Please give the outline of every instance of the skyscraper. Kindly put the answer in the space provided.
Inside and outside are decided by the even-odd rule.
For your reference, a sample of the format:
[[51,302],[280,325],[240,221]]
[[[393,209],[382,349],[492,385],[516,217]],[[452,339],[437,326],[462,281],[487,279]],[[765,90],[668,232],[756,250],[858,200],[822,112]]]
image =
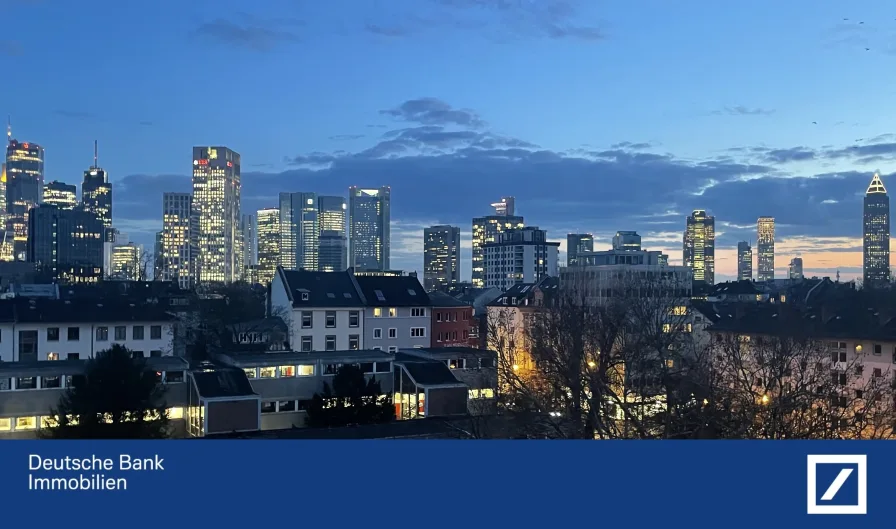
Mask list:
[[145,273],[142,269],[141,257],[142,247],[132,242],[122,244],[116,244],[111,247],[111,264],[110,268],[109,279],[123,281],[142,281],[147,280]]
[[714,245],[715,241],[714,226],[714,217],[707,215],[705,210],[695,210],[687,219],[686,228],[683,239],[683,265],[692,268],[694,281],[702,281],[710,285],[714,284]]
[[500,201],[492,204],[497,214],[480,217],[472,219],[472,280],[473,286],[479,288],[484,287],[486,283],[484,245],[490,243],[496,242],[500,233],[509,229],[521,229],[525,226],[523,217],[514,215],[515,207],[515,201],[513,197],[503,197]]
[[7,201],[6,197],[7,181],[6,163],[5,162],[0,163],[0,231],[6,230],[7,210]]
[[593,235],[589,233],[587,234],[567,234],[567,266],[573,266],[577,264],[577,259],[580,254],[588,252],[593,252]]
[[49,278],[64,283],[96,282],[102,278],[103,266],[103,240],[104,228],[101,220],[92,213],[81,209],[64,210],[52,205],[41,205],[30,209],[27,248],[27,261],[34,263],[39,273],[46,274]]
[[347,204],[345,198],[337,196],[318,196],[318,216],[320,231],[334,231],[345,234],[346,230],[346,218]]
[[77,188],[73,185],[67,184],[57,181],[53,181],[44,185],[43,196],[43,203],[54,205],[62,209],[74,209],[77,205]]
[[320,232],[319,243],[319,270],[326,272],[339,272],[346,270],[346,238],[343,232],[328,230],[324,230]]
[[349,226],[349,260],[348,265],[358,271],[384,271],[390,268],[390,199],[391,191],[389,187],[382,187],[378,189],[368,189],[352,186],[349,190],[348,222]]
[[281,219],[281,208],[267,208],[257,211],[257,281],[265,286],[272,281],[278,265],[281,265],[282,250],[281,245],[282,238]]
[[315,193],[298,192],[292,193],[281,192],[279,198],[280,260],[279,264],[286,269],[303,269],[313,271],[318,270],[318,242],[319,238],[318,205]]
[[170,193],[163,193],[163,228],[161,234],[161,243],[160,254],[157,260],[161,271],[157,277],[163,281],[175,281],[181,288],[190,289],[194,287],[197,281],[198,274],[197,245],[198,218],[193,211],[193,196],[188,193]]
[[106,242],[113,242],[114,235],[111,231],[112,225],[112,186],[105,171],[98,166],[98,156],[97,145],[95,141],[94,158],[94,163],[84,174],[82,185],[82,204],[85,209],[93,213],[100,218],[105,228],[105,233],[104,237]]
[[255,215],[250,214],[242,214],[241,227],[243,246],[243,274],[246,278],[246,270],[257,264],[257,228]]
[[154,262],[153,279],[156,280],[160,280],[162,275],[163,238],[164,232],[159,230],[155,235],[155,239],[153,257]]
[[6,159],[7,185],[6,190],[7,208],[7,241],[11,233],[13,244],[13,255],[16,260],[24,260],[28,236],[28,217],[30,209],[40,204],[42,200],[44,177],[44,149],[37,144],[28,142],[19,142],[11,137],[11,128],[7,129],[8,140]]
[[750,244],[745,241],[738,242],[737,251],[737,260],[738,280],[752,280],[753,273],[752,266],[752,250]]
[[789,267],[789,278],[793,280],[803,279],[803,259],[799,257],[795,257],[791,259]]
[[424,233],[424,287],[427,291],[440,290],[447,286],[454,285],[460,282],[460,227],[446,225],[439,225],[425,228]]
[[240,204],[241,187],[240,172],[240,155],[227,147],[193,147],[193,202],[194,214],[198,216],[198,262],[200,283],[215,282],[229,283],[239,279],[241,273],[240,266],[241,261]]
[[875,173],[865,195],[863,207],[863,286],[874,287],[888,282],[890,273],[890,217],[889,198],[887,192],[879,175]]
[[757,225],[757,281],[774,281],[775,273],[775,219],[772,217],[759,217]]
[[496,241],[483,244],[485,271],[485,287],[495,287],[505,291],[517,283],[535,283],[546,276],[558,276],[558,258],[560,242],[547,242],[546,231],[533,227],[525,227],[520,229],[509,229],[499,233]]

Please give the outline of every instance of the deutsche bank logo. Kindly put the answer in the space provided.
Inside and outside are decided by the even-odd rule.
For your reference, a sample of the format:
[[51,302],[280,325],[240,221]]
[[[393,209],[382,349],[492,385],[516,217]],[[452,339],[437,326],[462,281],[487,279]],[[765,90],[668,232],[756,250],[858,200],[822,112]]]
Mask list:
[[867,514],[867,455],[807,455],[807,514],[848,514],[863,515]]

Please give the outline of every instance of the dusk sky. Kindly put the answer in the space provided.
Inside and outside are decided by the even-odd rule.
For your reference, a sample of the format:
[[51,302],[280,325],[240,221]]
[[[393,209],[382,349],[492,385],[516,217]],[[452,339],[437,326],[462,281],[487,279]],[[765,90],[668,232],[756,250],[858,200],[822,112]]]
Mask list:
[[717,217],[716,281],[735,275],[737,240],[755,241],[757,216],[777,217],[777,274],[783,278],[791,256],[802,254],[806,275],[861,275],[862,196],[876,169],[893,194],[896,184],[896,140],[890,120],[896,111],[896,5],[881,1],[803,0],[742,2],[643,0],[267,0],[255,3],[227,0],[157,0],[153,2],[21,0],[1,2],[4,29],[0,39],[0,112],[11,115],[14,138],[46,147],[46,179],[79,184],[99,140],[100,162],[114,182],[114,225],[151,250],[154,233],[161,229],[162,191],[189,191],[192,145],[225,145],[242,154],[242,212],[275,205],[279,190],[345,195],[349,185],[392,187],[392,268],[422,271],[422,227],[440,222],[460,225],[464,241],[462,276],[469,279],[471,217],[490,213],[489,204],[503,195],[515,195],[518,213],[563,245],[567,232],[592,232],[603,249],[617,230],[638,230],[647,248],[665,250],[674,264],[681,261],[681,239],[687,213],[698,207]]

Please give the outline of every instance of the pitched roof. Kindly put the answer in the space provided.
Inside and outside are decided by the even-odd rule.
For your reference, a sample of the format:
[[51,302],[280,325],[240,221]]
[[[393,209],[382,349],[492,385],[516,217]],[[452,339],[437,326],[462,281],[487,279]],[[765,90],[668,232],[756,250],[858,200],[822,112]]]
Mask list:
[[472,304],[460,300],[440,291],[434,291],[428,293],[432,306],[440,308],[443,307],[468,307],[472,308]]
[[801,307],[788,304],[767,304],[747,305],[734,305],[713,324],[710,330],[735,333],[807,337],[821,339],[832,339],[836,338],[889,341],[896,341],[896,314],[883,309],[858,305],[853,303],[820,307]]
[[395,363],[405,368],[408,373],[415,383],[420,386],[442,386],[447,385],[466,386],[458,380],[444,362],[427,359],[401,353],[395,353]]
[[163,308],[152,304],[138,304],[119,301],[113,298],[107,300],[71,299],[70,300],[14,298],[0,301],[0,321],[14,321],[20,323],[87,323],[148,322],[168,322],[177,319]]
[[365,305],[364,298],[360,295],[353,276],[347,272],[321,272],[301,270],[288,270],[278,267],[277,272],[286,288],[288,296],[294,308],[311,307],[359,307]]
[[417,278],[410,276],[355,276],[355,280],[358,285],[363,296],[366,300],[368,306],[397,307],[432,306],[429,297]]
[[200,369],[192,371],[192,377],[199,395],[204,398],[218,398],[251,396],[255,393],[243,369],[224,367],[216,367],[211,369]]
[[715,297],[725,295],[731,295],[735,296],[740,295],[755,295],[760,293],[753,282],[749,280],[741,280],[739,281],[735,281],[720,283],[713,286],[709,295]]

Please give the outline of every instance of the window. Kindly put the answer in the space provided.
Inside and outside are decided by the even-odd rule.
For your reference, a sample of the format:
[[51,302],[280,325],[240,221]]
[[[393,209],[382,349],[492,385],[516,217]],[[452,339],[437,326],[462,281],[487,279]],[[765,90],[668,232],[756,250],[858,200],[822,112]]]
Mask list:
[[312,336],[301,336],[301,352],[312,352]]
[[480,358],[480,367],[483,368],[493,368],[494,366],[494,360],[491,358]]
[[47,359],[48,361],[52,361],[59,360],[59,353],[49,352],[51,353],[47,353]]
[[173,408],[168,408],[167,411],[169,419],[183,419],[184,407],[175,407]]
[[880,344],[874,344],[873,347],[873,354],[876,356],[880,356],[882,353],[882,345]]
[[51,328],[47,328],[47,336],[46,340],[49,341],[59,341],[59,328],[57,327],[49,327]]
[[863,390],[855,390],[855,395],[856,399],[863,399]]
[[296,411],[296,400],[290,400],[288,401],[278,401],[278,412],[292,412]]
[[395,338],[397,338],[397,328],[389,328],[388,331],[388,336],[390,339]]
[[21,377],[16,379],[16,389],[37,389],[37,381],[36,377]]
[[485,388],[480,390],[480,397],[483,398],[494,398],[494,389],[490,388]]
[[152,358],[161,357],[162,355],[162,351],[160,350],[151,350],[150,353],[150,357]]
[[374,364],[373,362],[369,362],[367,363],[360,363],[359,366],[360,370],[364,373],[373,373],[374,371]]
[[426,309],[424,308],[412,308],[411,311],[411,316],[414,317],[425,317],[426,315]]
[[276,401],[262,401],[261,406],[261,414],[276,413]]
[[67,340],[72,341],[79,341],[79,335],[80,327],[68,327],[67,332]]
[[375,372],[380,373],[386,373],[391,372],[391,362],[375,362]]
[[388,348],[388,352],[390,353],[394,353],[398,351],[398,347],[396,346],[389,346]]
[[373,309],[373,317],[378,318],[382,317],[382,309],[383,308],[377,307]]
[[301,316],[301,328],[306,329],[313,328],[313,313],[310,311],[302,311]]
[[150,329],[151,339],[156,340],[161,339],[162,337],[162,329],[161,325],[154,325],[150,327]]
[[30,331],[19,331],[19,346],[18,344],[19,361],[37,361],[37,355],[38,331],[34,330]]
[[259,378],[276,378],[276,367],[260,367],[259,370]]
[[442,339],[443,335],[442,332],[439,332],[437,335],[437,342],[441,342],[443,341]]
[[31,430],[36,429],[37,420],[36,417],[16,417],[15,430]]
[[436,315],[436,321],[438,322],[442,322],[442,314],[441,312],[437,312]]
[[67,359],[70,360],[78,360],[80,356],[80,354],[78,353],[68,353],[67,355]]
[[449,315],[451,315],[451,320],[452,322],[456,322],[457,320],[457,313],[455,312],[453,312]]
[[12,419],[8,418],[0,418],[0,431],[10,431],[12,426]]
[[280,377],[295,377],[295,366],[279,366]]
[[410,329],[410,336],[413,337],[421,338],[426,336],[426,331],[425,327],[414,327]]
[[839,353],[839,362],[846,362],[847,360],[847,356],[845,351]]
[[245,368],[244,370],[248,379],[253,379],[257,378],[257,376],[256,372],[257,372],[256,368]]
[[468,311],[464,311],[462,315],[462,320],[464,321],[468,321],[470,318],[470,314]]
[[328,328],[336,328],[336,311],[327,311],[325,314],[325,326]]
[[134,340],[143,340],[144,338],[144,326],[133,326],[132,331],[132,336]]
[[12,379],[7,377],[3,377],[5,378],[0,378],[0,391],[8,391],[12,389]]
[[325,351],[336,351],[336,335],[329,335],[325,337]]
[[328,364],[324,365],[324,373],[322,373],[326,376],[331,376],[336,374],[341,364]]
[[465,359],[451,359],[447,361],[448,367],[452,369],[465,369]]
[[373,338],[376,339],[381,339],[382,337],[382,329],[380,328],[377,328],[373,329]]
[[350,335],[349,338],[349,349],[352,350],[356,350],[360,349],[360,339],[359,335]]
[[302,292],[300,297],[302,301],[308,301],[310,297],[308,292]]
[[96,336],[96,341],[108,341],[108,327],[97,327],[95,332]]
[[[184,382],[184,371],[166,371],[166,383],[179,383]],[[253,372],[254,375],[254,369]]]
[[863,365],[856,365],[855,370],[856,377],[857,376],[862,376],[864,367]]
[[388,311],[389,317],[392,318],[397,317],[398,313],[398,309],[396,308],[389,308]]
[[880,368],[874,368],[873,371],[873,377],[876,378],[881,378],[882,376],[882,369]]
[[137,359],[139,359],[144,358],[144,354],[143,351],[132,351],[132,358]]
[[314,365],[298,365],[298,376],[314,376]]
[[360,316],[358,311],[349,311],[349,327],[355,328],[359,327]]
[[42,389],[59,388],[61,387],[61,377],[57,376],[45,376],[41,377],[41,381],[40,386]]
[[117,340],[126,340],[126,326],[116,326],[114,329],[114,339]]

